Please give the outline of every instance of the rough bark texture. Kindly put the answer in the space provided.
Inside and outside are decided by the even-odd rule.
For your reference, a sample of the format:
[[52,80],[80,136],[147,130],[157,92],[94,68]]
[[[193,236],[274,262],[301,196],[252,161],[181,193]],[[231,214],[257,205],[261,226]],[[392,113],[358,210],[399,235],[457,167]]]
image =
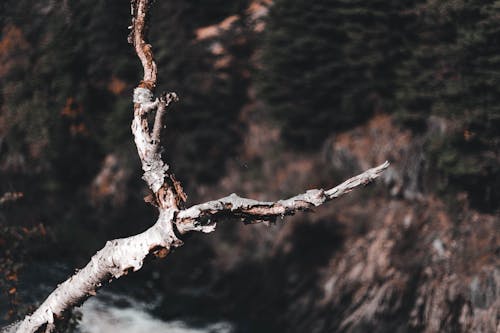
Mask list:
[[[21,333],[31,333],[41,331],[52,332],[65,312],[80,304],[93,294],[105,283],[141,268],[147,256],[152,254],[162,257],[168,254],[171,249],[182,245],[182,241],[177,238],[173,225],[182,234],[192,231],[213,232],[217,220],[231,218],[240,218],[246,223],[269,222],[280,216],[291,215],[300,210],[306,210],[347,193],[358,186],[365,185],[377,178],[389,166],[387,162],[350,179],[336,187],[326,191],[320,190],[311,190],[286,200],[274,202],[263,202],[241,198],[234,194],[224,198],[181,210],[186,197],[179,183],[171,172],[168,164],[163,161],[160,137],[166,110],[170,103],[177,100],[175,93],[163,94],[158,98],[154,98],[154,89],[156,85],[157,73],[151,46],[146,41],[145,36],[150,0],[132,0],[131,7],[133,16],[129,40],[133,45],[144,69],[144,77],[134,91],[134,116],[131,127],[144,173],[143,178],[152,192],[153,202],[159,211],[159,217],[155,224],[143,233],[126,238],[108,241],[103,249],[96,253],[86,266],[56,288],[33,314],[26,317],[15,329]],[[153,128],[150,129],[147,116],[155,111]]]

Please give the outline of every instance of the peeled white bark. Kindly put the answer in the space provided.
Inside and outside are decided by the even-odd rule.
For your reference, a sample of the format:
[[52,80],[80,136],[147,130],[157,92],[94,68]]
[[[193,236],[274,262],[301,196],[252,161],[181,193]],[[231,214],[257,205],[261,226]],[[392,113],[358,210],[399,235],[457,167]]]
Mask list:
[[[141,268],[146,258],[150,255],[164,257],[174,248],[183,245],[182,241],[176,236],[174,229],[181,235],[192,231],[213,232],[217,221],[237,218],[245,223],[274,222],[276,218],[308,210],[347,193],[359,186],[368,184],[378,177],[389,166],[388,162],[366,171],[329,190],[314,189],[285,200],[273,202],[263,202],[239,197],[235,194],[214,201],[210,201],[184,210],[180,208],[187,198],[161,155],[160,134],[166,110],[170,103],[178,99],[174,93],[163,94],[158,98],[154,98],[154,88],[156,84],[156,67],[150,45],[145,42],[144,29],[146,24],[149,0],[131,0],[133,20],[129,37],[144,68],[144,77],[134,92],[134,116],[131,128],[144,173],[143,178],[152,192],[152,200],[159,209],[159,217],[155,224],[144,232],[130,237],[108,241],[104,247],[94,255],[86,266],[56,288],[38,308],[33,314],[29,315],[12,329],[19,333],[50,332],[54,330],[58,320],[62,319],[65,313],[95,294],[102,285]],[[146,117],[151,112],[156,112],[153,129],[150,129]]]

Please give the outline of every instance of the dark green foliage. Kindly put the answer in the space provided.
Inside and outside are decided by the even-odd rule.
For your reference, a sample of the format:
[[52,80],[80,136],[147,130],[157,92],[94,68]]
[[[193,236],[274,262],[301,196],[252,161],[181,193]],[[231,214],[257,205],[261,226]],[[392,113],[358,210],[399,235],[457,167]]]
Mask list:
[[304,1],[277,0],[271,7],[261,57],[262,67],[258,81],[260,95],[266,102],[273,116],[281,123],[285,140],[300,148],[316,148],[327,135],[360,122],[376,111],[386,110],[395,90],[394,80],[396,66],[408,53],[407,41],[412,35],[409,27],[413,21],[411,15],[407,15],[404,10],[409,8],[408,1]]
[[[38,7],[25,4],[10,5],[9,21],[10,26],[21,31],[29,46],[24,56],[30,58],[26,61],[15,63],[4,78],[3,93],[3,108],[10,127],[4,141],[5,158],[17,154],[23,154],[28,162],[28,167],[44,165],[44,170],[53,173],[52,177],[61,177],[60,184],[75,187],[75,181],[86,183],[95,175],[96,161],[103,157],[102,138],[99,131],[100,116],[106,114],[112,104],[113,96],[105,89],[109,76],[113,55],[119,56],[123,49],[117,47],[110,27],[98,27],[98,21],[126,25],[126,21],[89,13],[94,7],[87,4],[84,12],[82,2],[77,5],[70,2],[67,6],[55,7],[41,1]],[[117,8],[100,8],[105,1],[96,4],[95,10],[107,10],[112,15],[120,12]],[[83,168],[73,167],[75,159],[81,160]],[[93,40],[94,35],[103,35],[104,40],[99,41]],[[100,63],[94,59],[101,59]]]
[[500,199],[500,50],[500,25],[497,18],[500,13],[500,1],[456,1],[451,4],[436,2],[418,9],[419,24],[417,33],[419,38],[411,57],[400,70],[400,78],[401,86],[398,92],[398,100],[400,107],[398,115],[401,120],[417,129],[425,129],[428,117],[434,115],[447,119],[448,128],[445,133],[432,138],[429,152],[431,167],[441,174],[441,190],[448,192],[455,190],[466,190],[474,207],[486,209],[495,209]]

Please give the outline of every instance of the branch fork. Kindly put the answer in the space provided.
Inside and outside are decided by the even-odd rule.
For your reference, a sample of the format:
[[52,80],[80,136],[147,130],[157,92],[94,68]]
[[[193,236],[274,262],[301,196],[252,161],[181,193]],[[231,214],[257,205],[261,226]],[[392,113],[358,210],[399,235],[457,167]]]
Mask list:
[[[26,316],[24,320],[10,328],[19,333],[53,332],[58,321],[63,318],[65,313],[95,294],[102,285],[129,273],[140,269],[148,257],[152,256],[164,257],[173,249],[183,244],[178,235],[183,235],[193,231],[209,233],[214,231],[217,222],[225,220],[239,220],[246,224],[275,222],[277,218],[295,214],[298,211],[308,211],[317,206],[346,194],[358,186],[365,185],[375,180],[390,164],[387,162],[366,171],[329,190],[313,189],[285,200],[271,201],[259,201],[240,197],[234,193],[223,198],[182,209],[187,196],[162,156],[161,141],[161,131],[164,126],[166,108],[173,102],[179,100],[175,93],[165,93],[154,99],[154,89],[156,85],[157,73],[151,46],[145,40],[146,25],[150,0],[131,0],[131,9],[133,17],[129,38],[144,69],[143,79],[134,90],[133,100],[134,106],[134,115],[131,127],[138,153],[144,173],[143,177],[152,193],[150,200],[158,209],[159,215],[155,224],[142,233],[125,238],[108,241],[104,247],[94,255],[86,266],[56,288],[38,308],[33,314]],[[151,130],[148,121],[148,114],[156,112]]]

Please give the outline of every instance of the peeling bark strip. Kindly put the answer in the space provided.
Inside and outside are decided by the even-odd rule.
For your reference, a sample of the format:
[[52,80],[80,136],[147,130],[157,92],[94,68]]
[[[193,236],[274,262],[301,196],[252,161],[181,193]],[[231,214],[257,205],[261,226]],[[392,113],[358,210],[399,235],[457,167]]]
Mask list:
[[[170,103],[177,100],[175,93],[162,94],[159,98],[154,98],[154,88],[156,84],[156,68],[151,47],[145,40],[145,34],[149,5],[149,0],[132,0],[131,4],[133,16],[129,40],[133,45],[144,69],[144,78],[133,92],[134,116],[131,127],[144,173],[143,177],[153,194],[153,200],[159,211],[159,217],[154,225],[142,233],[126,238],[108,241],[104,247],[94,255],[86,266],[56,288],[33,314],[29,315],[21,322],[10,329],[20,333],[52,332],[65,313],[95,294],[101,286],[130,272],[139,270],[149,255],[166,256],[170,250],[183,244],[177,237],[174,231],[174,226],[181,235],[191,231],[211,232],[215,230],[216,221],[224,219],[239,219],[246,223],[273,222],[276,218],[294,214],[298,211],[304,211],[346,194],[356,187],[370,183],[379,176],[389,165],[388,161],[363,173],[327,191],[315,189],[288,199],[274,202],[264,202],[243,198],[233,194],[215,201],[211,201],[182,210],[182,205],[186,198],[181,186],[169,169],[169,165],[163,161],[160,140],[160,132],[163,127],[166,109]],[[150,129],[146,117],[151,112],[156,112],[154,119],[153,129]]]

